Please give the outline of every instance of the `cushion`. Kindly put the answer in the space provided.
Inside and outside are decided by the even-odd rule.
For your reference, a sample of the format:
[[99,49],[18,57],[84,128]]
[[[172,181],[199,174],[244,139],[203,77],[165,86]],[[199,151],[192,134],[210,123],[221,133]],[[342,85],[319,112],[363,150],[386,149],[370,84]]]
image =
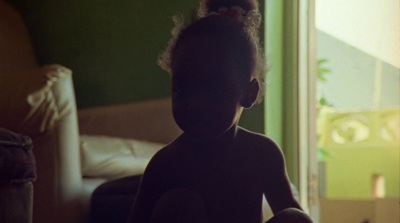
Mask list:
[[71,103],[66,103],[60,106],[57,105],[56,100],[58,96],[55,91],[62,79],[70,78],[72,71],[60,65],[50,65],[38,68],[26,69],[0,75],[0,126],[8,129],[12,131],[27,135],[31,137],[41,134],[52,128],[56,121],[60,119],[63,115],[70,113],[72,108],[71,106],[75,106],[75,102]]
[[34,156],[32,152],[32,140],[28,137],[24,135],[17,134],[2,128],[0,128],[0,184],[5,183],[23,183],[36,180],[36,165]]
[[81,159],[81,167],[83,176],[88,177],[101,177],[109,179],[114,179],[134,175],[139,175],[143,173],[152,156],[165,145],[163,144],[138,140],[105,136],[85,135],[81,135],[80,139]]

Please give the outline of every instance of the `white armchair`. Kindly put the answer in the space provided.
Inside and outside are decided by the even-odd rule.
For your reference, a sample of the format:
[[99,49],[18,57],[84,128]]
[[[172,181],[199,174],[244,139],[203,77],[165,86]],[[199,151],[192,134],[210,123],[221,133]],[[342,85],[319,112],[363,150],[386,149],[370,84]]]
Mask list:
[[80,192],[81,177],[79,177],[80,170],[79,165],[69,167],[68,162],[74,162],[78,165],[79,155],[79,148],[76,113],[75,100],[72,82],[71,71],[61,66],[40,67],[36,62],[26,27],[18,13],[4,1],[0,1],[0,106],[0,126],[18,133],[26,134],[33,139],[35,156],[37,161],[37,181],[34,185],[34,222],[56,222],[55,217],[64,219],[68,222],[74,222],[75,217],[68,214],[78,207]]
[[0,1],[0,127],[30,136],[34,146],[33,152],[36,158],[37,166],[37,179],[34,186],[33,223],[54,222],[66,223],[77,222],[88,222],[89,202],[91,194],[96,187],[107,180],[106,178],[83,178],[81,171],[80,155],[79,128],[82,134],[92,134],[134,138],[142,140],[149,140],[162,143],[167,143],[178,135],[180,131],[173,121],[169,99],[162,99],[149,102],[141,102],[122,105],[86,109],[79,112],[79,119],[80,123],[78,128],[77,110],[71,70],[59,65],[55,65],[40,67],[36,62],[26,27],[17,12],[4,1]]
[[[27,91],[22,94],[11,89],[5,91],[8,80],[2,79],[10,75],[2,75],[1,99],[8,98],[7,102],[2,103],[1,110],[0,126],[32,137],[37,164],[37,180],[34,184],[33,222],[88,222],[89,207],[91,194],[99,185],[114,177],[83,177],[81,172],[79,132],[76,107],[73,88],[71,71],[59,65],[55,65],[22,72],[25,76],[32,75],[44,80],[39,82],[38,90]],[[152,101],[132,103],[128,104],[86,109],[79,111],[79,125],[82,134],[121,137],[156,142],[165,144],[174,139],[181,132],[175,124],[172,117],[169,99],[160,99]],[[141,165],[131,171],[141,174],[145,167]],[[24,82],[22,75],[19,84],[31,84],[34,82]],[[91,157],[96,157],[96,151],[92,152]]]

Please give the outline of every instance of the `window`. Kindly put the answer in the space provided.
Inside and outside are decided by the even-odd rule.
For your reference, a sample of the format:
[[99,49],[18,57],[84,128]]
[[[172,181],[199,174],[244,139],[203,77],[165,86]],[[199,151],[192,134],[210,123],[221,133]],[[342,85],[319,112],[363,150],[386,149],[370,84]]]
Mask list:
[[[337,1],[323,0],[315,0],[316,48],[318,67],[317,91],[318,109],[318,141],[320,174],[321,219],[324,223],[349,221],[356,222],[380,222],[398,222],[398,213],[399,183],[399,147],[400,105],[399,86],[400,82],[399,29],[399,2],[395,0],[378,1],[370,0],[341,0]],[[386,210],[394,210],[387,213],[381,212],[377,205],[387,205]]]

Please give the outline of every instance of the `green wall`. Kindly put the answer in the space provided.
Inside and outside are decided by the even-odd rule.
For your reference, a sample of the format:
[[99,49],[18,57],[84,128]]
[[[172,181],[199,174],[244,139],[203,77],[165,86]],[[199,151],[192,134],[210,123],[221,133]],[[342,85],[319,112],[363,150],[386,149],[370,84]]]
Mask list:
[[156,65],[157,56],[165,47],[170,37],[170,30],[173,25],[171,17],[178,12],[187,12],[191,9],[197,7],[197,0],[180,0],[158,1],[154,0],[138,1],[120,1],[116,2],[104,0],[60,0],[56,1],[46,0],[37,1],[13,0],[14,5],[22,12],[30,31],[35,50],[40,64],[59,63],[72,69],[74,73],[74,81],[77,99],[78,108],[114,104],[169,96],[170,86],[170,77]]
[[266,36],[268,37],[266,40],[266,53],[268,73],[266,83],[265,112],[266,110],[265,128],[266,134],[275,141],[281,148],[283,144],[283,98],[283,34],[283,1],[276,0],[272,0],[266,2]]
[[400,193],[399,174],[399,157],[400,157],[398,143],[397,146],[369,147],[359,147],[327,148],[335,154],[334,157],[326,159],[326,197],[334,199],[371,199],[372,195],[372,177],[376,174],[383,176],[385,180],[385,185],[386,197],[398,197]]
[[[33,1],[25,0],[9,0],[22,14],[27,24],[38,60],[41,65],[56,63],[61,64],[73,70],[73,75],[78,108],[106,105],[168,97],[170,96],[170,76],[159,68],[156,63],[158,54],[165,48],[170,37],[170,31],[173,26],[171,17],[178,13],[189,14],[192,9],[197,9],[199,0],[172,0],[120,1],[116,2],[104,0],[60,0],[56,1],[48,0]],[[254,131],[264,132],[263,106],[259,105],[250,110],[246,110],[241,121],[241,125]]]
[[285,155],[287,171],[290,179],[296,185],[298,184],[297,173],[298,170],[296,153],[298,137],[296,126],[297,108],[297,89],[296,58],[297,54],[295,46],[296,36],[294,27],[296,26],[296,1],[267,0],[266,4],[266,54],[268,71],[266,91],[266,96],[265,111],[266,115],[265,122],[265,133],[279,145]]

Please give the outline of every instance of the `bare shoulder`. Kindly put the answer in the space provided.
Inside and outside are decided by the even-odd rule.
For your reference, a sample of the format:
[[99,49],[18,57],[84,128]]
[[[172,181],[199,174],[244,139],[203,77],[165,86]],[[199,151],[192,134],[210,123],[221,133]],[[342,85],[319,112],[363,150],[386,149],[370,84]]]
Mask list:
[[259,169],[265,178],[264,179],[265,185],[269,185],[265,188],[274,188],[274,183],[285,182],[284,185],[288,184],[287,183],[287,176],[286,172],[284,155],[278,145],[271,139],[264,135],[257,133],[252,132],[244,129],[240,129],[240,132],[243,142],[249,145],[247,148],[253,150],[255,155],[253,158],[255,162],[259,164]]
[[169,160],[173,157],[177,147],[176,144],[176,140],[171,143],[167,145],[161,149],[157,152],[155,154],[151,159],[149,165],[147,166],[151,168],[153,167],[157,167],[162,166],[168,163],[168,159]]
[[278,158],[279,159],[283,156],[281,151],[279,147],[273,140],[266,136],[259,133],[252,132],[242,128],[239,128],[238,132],[238,136],[239,136],[244,145],[249,145],[249,147],[257,151],[257,153],[261,153],[265,158],[274,159]]

